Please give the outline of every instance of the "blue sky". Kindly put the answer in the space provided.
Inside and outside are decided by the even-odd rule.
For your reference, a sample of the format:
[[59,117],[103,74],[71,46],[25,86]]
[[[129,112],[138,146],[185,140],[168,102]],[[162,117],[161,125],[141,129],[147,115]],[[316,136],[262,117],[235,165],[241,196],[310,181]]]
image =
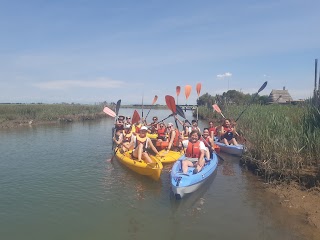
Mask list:
[[[0,102],[42,102],[47,103],[68,102],[91,103],[104,101],[115,102],[121,98],[123,104],[140,103],[143,95],[144,103],[151,103],[155,95],[160,96],[157,103],[164,104],[164,95],[176,96],[176,86],[180,85],[182,89],[178,103],[194,104],[197,97],[195,87],[198,82],[202,83],[201,94],[207,93],[214,95],[232,89],[253,93],[267,80],[268,85],[262,94],[268,95],[272,89],[281,89],[285,85],[294,99],[307,98],[312,94],[314,82],[314,58],[320,58],[320,33],[319,29],[320,17],[320,1],[316,0],[222,1],[168,1],[164,0],[134,1],[81,0],[71,1],[30,1],[0,0]],[[194,86],[190,97],[187,102],[184,94],[184,85]]]

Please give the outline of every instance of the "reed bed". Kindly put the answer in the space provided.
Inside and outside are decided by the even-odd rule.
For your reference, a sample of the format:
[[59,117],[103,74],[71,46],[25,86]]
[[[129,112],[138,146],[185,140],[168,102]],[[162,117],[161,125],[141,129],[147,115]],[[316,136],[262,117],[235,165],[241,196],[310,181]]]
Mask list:
[[[319,184],[320,176],[320,161],[319,157],[320,153],[320,112],[317,108],[307,105],[301,105],[297,106],[289,105],[251,105],[248,109],[242,116],[237,123],[238,132],[245,137],[246,141],[247,150],[243,157],[244,164],[252,165],[253,163],[257,170],[265,176],[267,180],[278,179],[295,179],[299,181],[305,181],[307,185],[315,185]],[[230,106],[222,112],[227,117],[236,118],[245,107],[239,106]],[[201,108],[200,112],[210,119],[221,118],[217,113],[213,113],[212,109],[205,108]]]
[[8,121],[19,121],[21,122],[33,120],[36,121],[55,121],[60,120],[89,119],[93,119],[106,115],[102,113],[103,105],[89,105],[67,104],[0,104],[0,123]]

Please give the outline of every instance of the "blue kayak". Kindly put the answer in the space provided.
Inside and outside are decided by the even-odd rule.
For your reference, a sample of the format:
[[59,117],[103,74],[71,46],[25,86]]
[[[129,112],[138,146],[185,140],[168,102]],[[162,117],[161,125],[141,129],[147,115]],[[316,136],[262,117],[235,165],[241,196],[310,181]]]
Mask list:
[[240,144],[236,145],[227,145],[223,143],[217,141],[217,142],[214,143],[220,147],[220,151],[230,154],[238,156],[242,156],[244,150],[244,146]]
[[218,159],[216,154],[214,154],[210,160],[206,160],[205,164],[201,171],[195,174],[193,174],[194,167],[189,167],[187,174],[182,174],[182,162],[186,157],[184,155],[177,160],[174,164],[171,171],[171,186],[174,193],[177,199],[181,199],[185,194],[191,193],[197,190],[213,173],[217,167],[218,163]]

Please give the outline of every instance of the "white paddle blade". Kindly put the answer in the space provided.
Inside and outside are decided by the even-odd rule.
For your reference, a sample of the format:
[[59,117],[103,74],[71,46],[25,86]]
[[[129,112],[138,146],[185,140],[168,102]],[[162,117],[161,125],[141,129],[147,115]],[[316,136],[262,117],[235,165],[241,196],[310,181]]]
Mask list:
[[103,110],[103,112],[112,117],[116,117],[116,113],[109,108],[107,107],[106,106]]

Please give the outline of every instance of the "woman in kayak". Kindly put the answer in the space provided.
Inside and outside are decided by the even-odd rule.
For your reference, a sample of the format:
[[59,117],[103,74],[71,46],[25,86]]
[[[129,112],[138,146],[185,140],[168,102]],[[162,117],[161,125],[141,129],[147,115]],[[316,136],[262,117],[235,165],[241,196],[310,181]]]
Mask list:
[[211,159],[210,158],[211,153],[215,150],[213,150],[214,146],[214,141],[209,134],[209,130],[208,128],[204,128],[202,136],[202,139],[206,147],[205,155],[207,159]]
[[167,151],[171,150],[175,151],[179,151],[180,140],[180,135],[179,130],[174,128],[173,123],[168,123],[167,126],[168,134],[168,138],[169,142],[168,144]]
[[193,174],[200,172],[203,167],[205,162],[204,157],[204,153],[205,155],[206,148],[204,144],[200,139],[201,135],[199,131],[197,130],[192,130],[190,134],[189,139],[187,140],[182,141],[182,143],[185,149],[185,153],[186,159],[182,161],[182,170],[184,174],[187,174],[188,168],[189,167],[195,167]]
[[234,136],[236,134],[236,130],[235,127],[232,127],[230,121],[230,119],[225,119],[223,122],[223,123],[218,132],[218,133],[220,137],[220,142],[221,142],[227,145],[233,144],[234,145],[238,145],[238,144]]
[[124,152],[129,150],[133,150],[134,145],[134,141],[135,137],[132,132],[131,129],[131,125],[127,124],[126,124],[123,131],[121,131],[120,136],[119,134],[118,138],[114,137],[114,141],[119,147],[121,144],[122,148],[123,153]]
[[142,126],[139,131],[135,139],[135,147],[132,153],[132,156],[140,161],[143,160],[147,163],[151,163],[153,162],[149,155],[147,151],[148,148],[151,148],[158,156],[159,154],[159,153],[153,144],[150,138],[146,136],[147,134],[148,129],[146,126]]

